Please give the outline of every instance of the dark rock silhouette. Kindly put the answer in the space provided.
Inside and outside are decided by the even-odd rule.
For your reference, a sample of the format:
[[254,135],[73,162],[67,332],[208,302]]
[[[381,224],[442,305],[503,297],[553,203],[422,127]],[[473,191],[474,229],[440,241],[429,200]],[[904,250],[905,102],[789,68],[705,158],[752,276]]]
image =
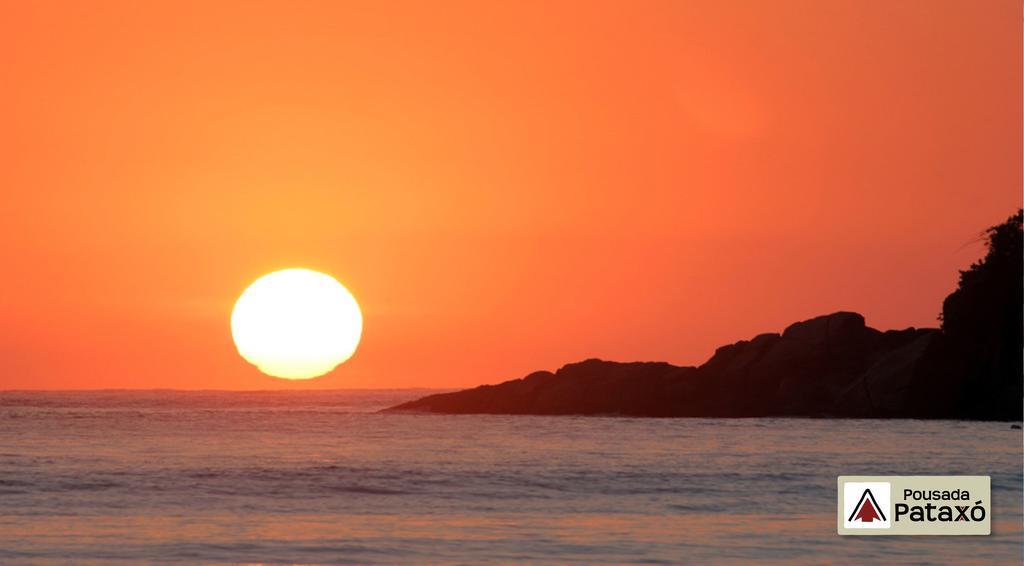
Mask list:
[[575,414],[613,414],[637,416],[677,416],[689,382],[686,378],[694,372],[694,368],[680,367],[658,362],[617,363],[593,359],[567,365],[555,372],[539,371],[520,379],[505,382],[498,385],[486,385],[464,391],[433,395],[395,407],[388,410],[412,410],[454,414],[465,413],[564,415]]
[[972,419],[1021,420],[1024,394],[1024,359],[1022,355],[1024,296],[1024,234],[1022,230],[1023,212],[1019,211],[1000,225],[989,228],[985,234],[988,249],[985,257],[960,274],[958,288],[944,300],[941,316],[942,332],[928,349],[913,381],[913,388],[921,393],[911,411],[927,416]]
[[719,348],[711,359],[697,369],[699,377],[695,382],[695,416],[845,416],[870,417],[891,415],[893,407],[904,406],[908,392],[906,382],[927,346],[938,332],[934,329],[911,329],[883,332],[867,327],[862,316],[856,313],[840,312],[791,325],[781,334],[764,334],[750,340]]
[[710,360],[700,367],[682,367],[656,362],[619,363],[593,359],[567,365],[555,372],[539,371],[517,380],[457,392],[433,395],[389,409],[452,413],[532,414],[545,415],[611,415],[665,417],[835,416],[865,417],[888,416],[906,402],[907,386],[905,376],[911,375],[923,352],[939,330],[929,329],[882,332],[865,326],[864,319],[857,313],[841,312],[793,324],[781,334],[767,334],[719,348]]
[[1024,310],[1024,249],[1022,243],[1021,212],[1003,224],[989,229],[987,257],[961,273],[959,288],[944,301],[941,329],[874,330],[858,313],[839,312],[796,323],[779,334],[770,333],[718,348],[712,358],[699,367],[681,367],[661,362],[618,363],[593,359],[567,365],[555,372],[540,371],[519,379],[457,392],[432,395],[387,410],[459,414],[610,415],[657,417],[741,417],[774,416],[960,418],[964,419],[1021,420],[1024,403],[1022,357],[1022,314]]

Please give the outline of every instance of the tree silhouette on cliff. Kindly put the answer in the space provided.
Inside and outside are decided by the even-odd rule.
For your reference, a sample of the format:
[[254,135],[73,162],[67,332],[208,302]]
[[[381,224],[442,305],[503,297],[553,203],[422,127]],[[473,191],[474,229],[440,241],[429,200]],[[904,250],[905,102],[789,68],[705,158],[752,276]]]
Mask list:
[[[944,300],[941,316],[942,333],[929,350],[920,378],[934,387],[942,388],[952,394],[935,405],[936,410],[944,405],[953,417],[976,418],[1021,419],[1024,393],[1024,280],[1024,212],[1019,209],[1016,214],[985,232],[987,252],[983,258],[960,273],[958,288]],[[954,389],[944,389],[955,383]]]
[[[988,251],[984,258],[961,271],[958,288],[944,300],[941,317],[943,333],[960,339],[992,335],[1007,330],[1015,330],[1019,337],[1021,330],[1021,314],[1024,307],[1024,233],[1022,226],[1024,211],[1020,210],[1003,223],[986,229]],[[997,326],[992,323],[998,319],[1008,326]]]
[[990,420],[1020,420],[1024,411],[1024,247],[1023,211],[1018,210],[1014,217],[981,233],[988,249],[985,257],[960,273],[958,287],[943,301],[942,328],[910,328],[883,332],[866,326],[864,316],[850,312],[837,312],[794,323],[780,333],[771,332],[717,348],[713,357],[700,366],[681,367],[662,362],[621,363],[592,359],[566,365],[555,372],[538,371],[523,378],[456,392],[435,394],[388,409],[456,414],[619,415],[657,417],[727,417],[794,416],[885,417]]

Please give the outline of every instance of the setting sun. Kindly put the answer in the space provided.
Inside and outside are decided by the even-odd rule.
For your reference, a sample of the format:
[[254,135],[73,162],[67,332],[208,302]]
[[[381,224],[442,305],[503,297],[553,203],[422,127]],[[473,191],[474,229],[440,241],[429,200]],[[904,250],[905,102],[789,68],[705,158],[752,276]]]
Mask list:
[[228,564],[754,564],[1024,562],[1024,0],[437,0],[11,0],[0,18],[0,459],[0,566],[173,562]]
[[268,375],[288,379],[309,379],[329,372],[352,356],[359,342],[362,329],[362,315],[356,300],[349,291],[331,276],[307,269],[286,269],[261,276],[244,291],[234,306],[231,319],[232,334],[240,355]]

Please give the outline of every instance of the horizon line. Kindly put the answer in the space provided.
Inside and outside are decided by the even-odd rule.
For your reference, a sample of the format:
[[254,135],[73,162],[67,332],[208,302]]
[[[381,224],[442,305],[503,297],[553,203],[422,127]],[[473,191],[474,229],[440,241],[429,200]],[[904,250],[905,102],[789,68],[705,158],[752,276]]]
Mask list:
[[165,388],[88,388],[66,389],[0,389],[0,394],[13,393],[65,393],[88,392],[205,392],[245,393],[314,392],[361,391],[405,391],[455,389],[463,389],[467,387],[393,387],[371,388],[352,387],[348,388],[321,388],[299,389],[187,389]]

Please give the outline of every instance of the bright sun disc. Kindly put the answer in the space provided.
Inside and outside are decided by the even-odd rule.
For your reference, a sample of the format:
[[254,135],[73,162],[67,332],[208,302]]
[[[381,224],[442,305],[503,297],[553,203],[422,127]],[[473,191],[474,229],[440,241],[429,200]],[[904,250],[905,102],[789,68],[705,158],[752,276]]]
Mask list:
[[231,326],[234,342],[241,356],[268,375],[287,379],[309,379],[329,372],[354,354],[362,333],[362,315],[356,300],[349,291],[330,275],[306,269],[286,269],[262,276],[250,285],[237,300],[231,316]]

